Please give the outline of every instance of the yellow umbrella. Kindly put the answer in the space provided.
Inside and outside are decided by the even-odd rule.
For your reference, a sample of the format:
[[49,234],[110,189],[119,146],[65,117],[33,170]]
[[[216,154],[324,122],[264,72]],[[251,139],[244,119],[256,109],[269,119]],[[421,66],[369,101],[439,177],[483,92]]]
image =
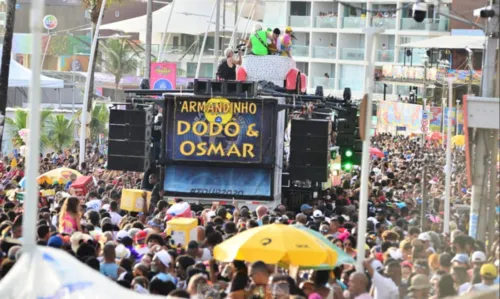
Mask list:
[[44,184],[42,183],[52,184],[56,182],[60,184],[62,184],[67,183],[70,179],[70,175],[75,173],[77,177],[83,176],[82,175],[82,174],[75,170],[70,168],[61,167],[61,168],[54,169],[43,174],[38,177],[37,180],[38,184]]
[[322,243],[318,238],[304,230],[292,226],[280,224],[272,224],[250,229],[229,239],[218,245],[214,249],[214,258],[223,262],[230,262],[234,260],[240,260],[250,262],[261,261],[267,264],[275,264],[282,262],[294,266],[315,266],[323,264],[335,264],[336,260],[336,252]]
[[463,146],[465,143],[465,136],[463,135],[457,135],[453,137],[452,138],[452,144],[456,145],[457,146]]

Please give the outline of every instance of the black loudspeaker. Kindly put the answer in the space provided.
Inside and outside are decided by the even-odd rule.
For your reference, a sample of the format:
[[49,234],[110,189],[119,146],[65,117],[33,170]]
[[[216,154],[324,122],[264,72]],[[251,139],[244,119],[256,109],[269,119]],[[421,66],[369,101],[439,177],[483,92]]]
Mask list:
[[131,171],[142,172],[148,169],[151,165],[152,150],[151,147],[151,140],[153,117],[152,108],[137,110],[124,110],[112,109],[110,112],[109,131],[108,150],[108,169],[113,170]]
[[307,136],[326,137],[330,136],[331,128],[331,122],[324,120],[313,120],[293,119],[291,126],[291,136]]
[[344,101],[350,101],[351,99],[351,89],[349,88],[344,88],[343,97]]
[[141,157],[121,156],[119,155],[108,155],[108,161],[107,168],[111,170],[119,170],[128,171],[143,172],[151,167],[150,159],[145,159]]
[[328,164],[330,157],[329,150],[330,144],[331,122],[322,120],[298,120],[292,120],[291,128],[291,132],[289,170],[290,175],[293,180],[308,180],[318,182],[323,182],[327,180],[328,176]]
[[316,86],[315,92],[315,96],[319,96],[323,97],[324,96],[323,87],[321,86]]
[[144,78],[141,81],[140,85],[140,89],[145,90],[149,90],[150,88],[150,84],[148,79]]
[[313,182],[326,182],[328,179],[328,167],[316,167],[300,166],[290,165],[289,170],[290,176],[292,180],[309,180]]
[[131,126],[125,125],[109,124],[109,139],[125,140],[138,141],[146,141],[151,139],[152,127],[150,126],[146,127],[142,126]]
[[122,125],[128,125],[145,127],[151,125],[153,120],[153,116],[152,109],[140,110],[130,110],[110,109],[109,124]]

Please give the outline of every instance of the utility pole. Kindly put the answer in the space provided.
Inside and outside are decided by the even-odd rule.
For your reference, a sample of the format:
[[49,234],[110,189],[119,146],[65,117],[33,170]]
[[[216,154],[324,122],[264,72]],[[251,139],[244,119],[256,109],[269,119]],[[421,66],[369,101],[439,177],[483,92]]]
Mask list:
[[450,211],[451,180],[452,164],[452,153],[451,144],[452,126],[451,111],[453,104],[453,82],[456,78],[448,78],[448,92],[449,100],[448,98],[447,129],[447,133],[446,156],[446,163],[445,186],[445,192],[444,215],[444,233],[449,233]]
[[428,198],[427,187],[427,178],[426,180],[427,174],[427,166],[428,156],[426,153],[424,156],[423,163],[422,184],[422,201],[421,205],[420,222],[420,227],[423,228],[424,226],[425,220],[426,206]]
[[472,94],[472,88],[473,70],[473,63],[472,58],[473,54],[472,50],[469,49],[468,52],[468,60],[469,76],[468,89],[467,93],[470,94]]
[[146,15],[147,17],[146,30],[145,61],[144,78],[148,79],[148,82],[150,79],[151,68],[152,38],[152,22],[153,24],[152,15],[152,10],[153,0],[147,0],[147,11]]
[[216,72],[218,65],[219,56],[220,48],[220,0],[216,0],[216,15],[215,26],[214,47],[214,59],[213,74],[213,78],[216,78]]
[[[360,115],[365,117],[364,122],[364,129],[362,150],[361,176],[360,181],[361,185],[359,211],[359,220],[357,232],[357,251],[360,253],[365,253],[365,237],[367,225],[368,211],[368,205],[369,191],[368,187],[369,181],[369,172],[370,156],[369,151],[371,142],[370,137],[371,122],[374,79],[374,66],[375,56],[374,45],[378,36],[382,30],[378,28],[369,27],[364,30],[366,38],[365,55],[367,61],[367,65],[365,69],[365,91],[366,103],[365,115]],[[363,271],[363,266],[364,254],[360,254],[357,256],[356,267],[357,271]]]
[[[490,133],[489,129],[476,128],[473,140],[474,141],[473,158],[473,171],[472,178],[473,182],[469,230],[469,235],[477,240],[484,241],[486,233],[486,223],[489,217],[479,217],[481,209],[481,204],[487,204],[486,196],[487,194],[487,186],[488,158],[490,158],[490,162],[494,164],[494,159],[491,159],[490,151],[487,146]],[[483,68],[481,84],[481,97],[494,97],[494,79],[496,63],[496,56],[498,41],[498,14],[500,13],[498,0],[493,5],[493,0],[489,0],[489,5],[495,12],[495,17],[488,18],[485,32],[486,40],[485,51],[483,57]],[[495,136],[498,136],[498,131],[495,131]]]

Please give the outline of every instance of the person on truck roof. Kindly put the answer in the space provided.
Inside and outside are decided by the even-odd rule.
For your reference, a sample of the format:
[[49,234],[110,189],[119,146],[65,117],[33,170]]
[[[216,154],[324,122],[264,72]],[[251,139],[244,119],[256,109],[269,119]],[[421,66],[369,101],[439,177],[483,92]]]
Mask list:
[[292,41],[292,40],[297,38],[293,35],[293,31],[291,27],[289,25],[285,30],[285,34],[281,37],[280,42],[281,40],[281,55],[284,56],[292,57],[291,51]]
[[254,55],[262,56],[267,55],[268,55],[269,51],[268,46],[267,35],[266,31],[263,30],[261,25],[259,24],[255,24],[253,33],[250,37],[249,42],[247,46],[247,49]]
[[281,32],[279,28],[275,28],[273,31],[270,27],[267,32],[268,34],[268,39],[269,45],[268,43],[269,54],[272,55],[280,55],[281,53],[281,44],[279,39]]
[[217,77],[221,80],[236,80],[236,65],[241,65],[242,61],[241,54],[239,50],[238,51],[238,58],[235,58],[234,54],[234,50],[232,48],[228,48],[224,51],[225,57],[226,58],[222,60],[218,67],[217,72]]

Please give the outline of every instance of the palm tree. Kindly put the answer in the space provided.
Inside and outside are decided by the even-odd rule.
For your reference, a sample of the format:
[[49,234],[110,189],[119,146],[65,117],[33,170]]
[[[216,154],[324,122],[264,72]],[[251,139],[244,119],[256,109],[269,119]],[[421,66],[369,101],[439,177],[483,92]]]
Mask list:
[[[99,16],[101,6],[103,0],[82,0],[82,4],[85,9],[89,11],[92,28],[92,36],[95,36],[95,30],[96,26]],[[96,65],[97,57],[99,55],[94,55],[93,68],[91,72],[89,80],[90,80],[90,86],[89,99],[87,109],[90,112],[92,108],[92,103],[94,87],[94,74]],[[114,3],[122,3],[128,0],[106,0],[106,7],[108,7]],[[97,43],[96,50],[95,48],[96,53],[99,53],[99,43]]]
[[136,69],[138,64],[139,54],[136,50],[127,40],[121,39],[111,39],[106,41],[106,45],[102,47],[103,60],[102,61],[104,67],[107,71],[115,76],[115,102],[117,99],[117,93],[120,81],[125,74],[133,73]]
[[[99,104],[94,106],[91,112],[90,122],[89,124],[90,134],[89,139],[93,142],[97,142],[100,134],[107,136],[108,132],[109,112],[107,106],[103,104]],[[82,110],[79,110],[75,115],[77,120],[81,114]]]
[[12,44],[14,29],[15,20],[16,4],[16,0],[8,0],[5,27],[5,31],[4,35],[2,53],[0,75],[0,148],[1,148],[3,136],[3,130],[5,123],[5,117],[7,104],[9,75],[11,55]]
[[[12,138],[13,145],[16,147],[20,147],[25,144],[19,135],[19,131],[27,128],[28,112],[29,111],[22,109],[15,110],[13,118],[6,118],[5,121],[7,126],[7,131]],[[41,131],[40,129],[41,134],[40,138],[41,142],[41,149],[43,150],[49,143],[49,142],[45,128],[47,121],[52,114],[52,111],[48,110],[42,110],[41,113]]]
[[52,148],[56,150],[63,150],[68,147],[71,146],[74,140],[74,129],[75,127],[73,119],[66,119],[63,114],[56,114],[49,118],[48,117],[47,127],[48,139]]

